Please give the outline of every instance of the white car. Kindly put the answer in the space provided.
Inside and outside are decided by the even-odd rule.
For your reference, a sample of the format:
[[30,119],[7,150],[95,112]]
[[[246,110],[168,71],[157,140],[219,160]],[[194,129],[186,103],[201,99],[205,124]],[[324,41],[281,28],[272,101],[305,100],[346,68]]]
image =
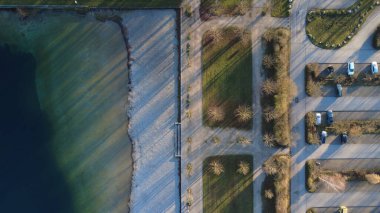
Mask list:
[[378,66],[377,62],[372,62],[371,65],[371,70],[372,74],[377,74],[378,72]]
[[320,125],[321,123],[321,113],[316,113],[316,125]]
[[347,73],[349,76],[353,76],[354,74],[354,62],[349,62],[348,65]]

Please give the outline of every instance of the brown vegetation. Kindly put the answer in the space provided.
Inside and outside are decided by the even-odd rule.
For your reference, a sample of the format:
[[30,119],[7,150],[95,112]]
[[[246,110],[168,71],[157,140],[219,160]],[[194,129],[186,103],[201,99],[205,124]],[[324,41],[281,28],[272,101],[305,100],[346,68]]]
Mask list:
[[246,122],[252,119],[253,115],[253,110],[250,106],[246,105],[242,105],[244,106],[239,106],[235,111],[235,115],[239,122]]
[[337,192],[342,192],[345,190],[347,181],[367,181],[371,184],[380,184],[380,172],[376,169],[345,170],[339,171],[324,169],[320,167],[320,166],[316,164],[316,160],[307,160],[306,163],[306,170],[305,168],[306,176],[306,189],[310,192],[315,192],[322,186]]
[[246,175],[250,172],[250,165],[249,163],[244,161],[240,161],[239,165],[238,166],[237,173],[241,174],[245,176]]
[[221,163],[220,161],[214,160],[210,162],[209,167],[213,174],[217,175],[218,176],[224,172],[224,167]]
[[[264,172],[273,180],[273,185],[272,183],[273,188],[265,188],[264,196],[268,199],[274,199],[275,203],[275,213],[286,213],[290,212],[290,167],[291,159],[289,155],[279,154],[281,155],[276,155],[267,160],[264,164],[263,167]],[[271,198],[269,191],[274,193],[273,197]]]
[[[285,28],[277,28],[275,29],[271,29],[264,33],[263,38],[266,45],[266,55],[263,59],[263,67],[266,72],[266,80],[263,85],[262,92],[262,106],[265,111],[263,114],[263,131],[274,135],[274,138],[276,145],[285,147],[291,144],[289,116],[289,104],[298,89],[290,78],[288,70],[289,70],[290,36],[290,31]],[[273,82],[270,86],[269,84]]]

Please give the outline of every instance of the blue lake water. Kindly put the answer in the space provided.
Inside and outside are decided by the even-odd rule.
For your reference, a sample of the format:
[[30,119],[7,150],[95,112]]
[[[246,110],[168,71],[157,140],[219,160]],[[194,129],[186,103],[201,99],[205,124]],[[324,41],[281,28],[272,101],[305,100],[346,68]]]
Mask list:
[[36,64],[35,60],[31,54],[13,51],[6,45],[1,45],[0,50],[0,96],[1,100],[0,109],[0,167],[1,171],[0,180],[0,212],[71,212],[71,199],[64,178],[57,169],[55,162],[49,151],[49,142],[51,135],[49,120],[41,110],[36,90],[35,79],[35,72]]

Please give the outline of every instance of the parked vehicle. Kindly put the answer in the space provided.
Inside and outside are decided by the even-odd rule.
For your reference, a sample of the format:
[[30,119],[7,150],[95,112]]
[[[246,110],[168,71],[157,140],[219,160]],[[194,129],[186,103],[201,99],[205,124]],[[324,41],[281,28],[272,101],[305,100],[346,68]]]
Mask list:
[[316,113],[316,122],[315,120],[316,124],[316,125],[320,125],[321,123],[321,113]]
[[334,71],[334,67],[331,65],[329,65],[328,68],[327,68],[330,73],[333,73]]
[[349,62],[348,65],[347,73],[349,76],[353,76],[354,74],[354,66],[355,68],[354,62]]
[[326,131],[322,131],[321,133],[321,137],[320,140],[321,138],[321,143],[324,144],[325,144],[327,136],[327,132]]
[[377,74],[378,72],[378,66],[377,62],[372,62],[371,65],[371,70],[372,74]]
[[334,120],[333,117],[333,111],[332,110],[328,110],[326,114],[327,114],[326,118],[327,116],[327,124],[330,125],[332,124]]
[[338,213],[348,213],[348,208],[345,206],[340,206],[338,210]]
[[341,84],[337,84],[337,87],[338,97],[341,97],[342,95],[342,85]]
[[341,144],[344,144],[348,142],[348,137],[347,132],[343,132],[341,135]]

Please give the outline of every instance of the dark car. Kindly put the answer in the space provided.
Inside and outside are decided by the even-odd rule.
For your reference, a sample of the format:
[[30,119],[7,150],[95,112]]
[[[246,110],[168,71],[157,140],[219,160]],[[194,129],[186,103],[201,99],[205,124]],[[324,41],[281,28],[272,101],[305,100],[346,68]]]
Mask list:
[[341,135],[341,144],[344,144],[348,142],[348,137],[347,132],[343,132]]
[[332,110],[328,110],[326,114],[327,114],[327,124],[330,125],[332,124],[334,120],[333,119],[333,111]]

